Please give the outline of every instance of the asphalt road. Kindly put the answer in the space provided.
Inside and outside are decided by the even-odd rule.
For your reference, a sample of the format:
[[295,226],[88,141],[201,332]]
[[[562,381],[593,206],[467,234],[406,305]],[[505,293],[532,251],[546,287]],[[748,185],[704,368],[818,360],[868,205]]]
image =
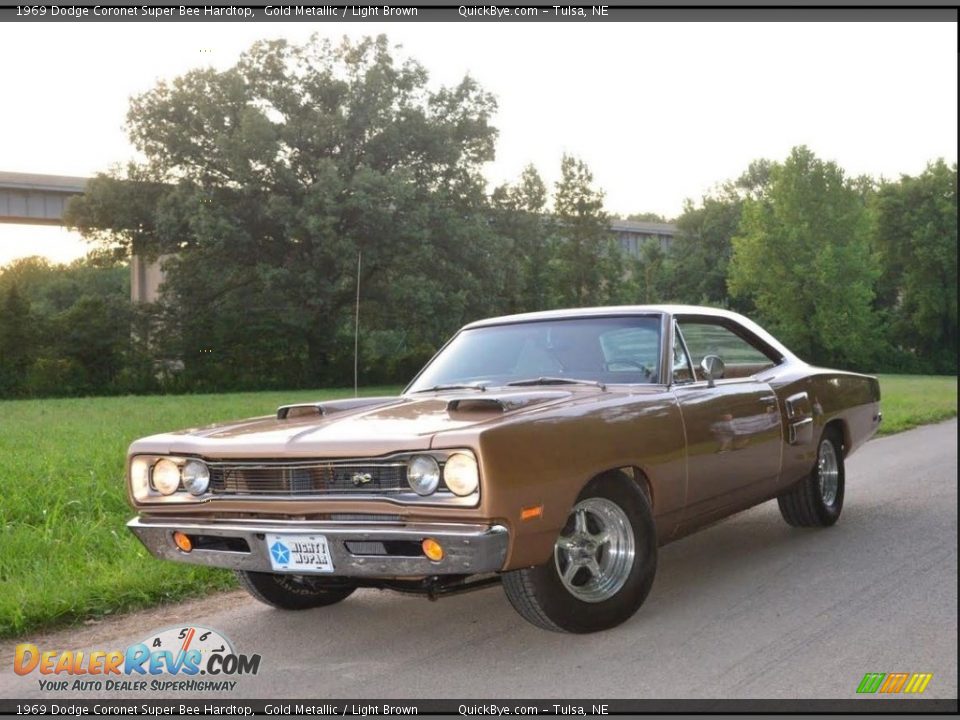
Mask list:
[[[534,629],[516,615],[498,587],[432,602],[388,592],[362,591],[338,606],[299,613],[276,612],[236,592],[28,640],[53,648],[125,648],[151,631],[188,621],[222,630],[239,652],[263,655],[260,675],[241,678],[230,697],[393,698],[463,697],[468,698],[851,698],[865,672],[933,672],[925,697],[957,698],[957,423],[953,421],[870,442],[848,461],[846,506],[838,526],[825,530],[793,530],[782,521],[775,502],[765,504],[662,549],[658,576],[648,602],[630,622],[612,631],[590,636],[559,635]],[[38,689],[37,674],[21,678],[12,672],[13,642],[0,646],[0,697],[77,697],[80,693],[48,693]],[[108,693],[83,693],[84,697],[104,697]]]

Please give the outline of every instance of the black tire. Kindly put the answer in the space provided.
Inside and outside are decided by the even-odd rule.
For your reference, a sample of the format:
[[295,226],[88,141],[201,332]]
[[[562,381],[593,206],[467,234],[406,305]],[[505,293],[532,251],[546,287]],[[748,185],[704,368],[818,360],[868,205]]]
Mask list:
[[[842,434],[834,427],[828,427],[824,431],[817,446],[817,459],[807,476],[778,497],[778,504],[784,520],[790,525],[796,527],[828,527],[836,523],[842,511],[845,485],[845,477]],[[828,465],[831,451],[836,465],[836,485],[831,493],[829,482],[826,493],[822,488],[821,480],[821,466],[825,461]]]
[[[505,572],[502,579],[507,597],[514,608],[523,618],[540,628],[557,632],[589,633],[613,628],[629,619],[643,603],[652,587],[657,565],[657,539],[651,508],[646,496],[631,479],[619,472],[602,476],[589,483],[579,497],[575,508],[593,497],[616,504],[625,516],[632,532],[634,553],[631,565],[624,565],[621,575],[626,575],[625,581],[610,597],[595,601],[584,601],[566,587],[560,573],[560,561],[555,553],[544,565]],[[574,515],[571,511],[571,519],[558,540],[558,545],[570,527]],[[601,546],[594,551],[594,559],[603,560]]]
[[237,570],[236,574],[240,584],[249,594],[262,603],[277,608],[287,610],[300,610],[331,605],[344,600],[354,592],[356,586],[345,581],[299,575],[263,573]]

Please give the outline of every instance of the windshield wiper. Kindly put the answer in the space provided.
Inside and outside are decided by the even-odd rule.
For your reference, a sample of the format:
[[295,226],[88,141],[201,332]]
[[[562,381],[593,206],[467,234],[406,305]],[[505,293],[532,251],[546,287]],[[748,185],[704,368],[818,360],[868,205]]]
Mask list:
[[551,377],[541,377],[530,379],[513,381],[506,384],[509,386],[522,386],[543,385],[566,384],[577,384],[592,385],[605,390],[607,386],[603,383],[598,381],[581,379],[557,377]]
[[431,392],[438,391],[460,389],[468,389],[482,391],[486,391],[486,385],[482,384],[439,384],[434,386],[411,392],[416,393]]

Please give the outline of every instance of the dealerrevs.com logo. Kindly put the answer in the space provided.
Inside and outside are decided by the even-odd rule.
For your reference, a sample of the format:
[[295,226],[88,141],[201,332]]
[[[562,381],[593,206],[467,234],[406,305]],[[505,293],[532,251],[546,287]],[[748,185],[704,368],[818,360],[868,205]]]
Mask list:
[[168,628],[122,650],[64,651],[40,648],[30,643],[19,644],[15,649],[14,670],[19,676],[38,674],[39,689],[50,691],[232,691],[237,683],[236,676],[257,675],[262,657],[258,654],[248,655],[236,653],[232,644],[222,633],[205,627],[192,625],[185,627]]

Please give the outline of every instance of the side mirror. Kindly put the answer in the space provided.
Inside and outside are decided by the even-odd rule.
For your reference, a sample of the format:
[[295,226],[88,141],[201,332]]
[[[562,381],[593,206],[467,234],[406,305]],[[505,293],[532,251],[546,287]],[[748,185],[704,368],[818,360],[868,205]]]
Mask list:
[[708,387],[715,387],[715,380],[723,378],[725,368],[724,363],[721,358],[715,355],[707,355],[702,359],[700,367],[702,372],[708,383]]

